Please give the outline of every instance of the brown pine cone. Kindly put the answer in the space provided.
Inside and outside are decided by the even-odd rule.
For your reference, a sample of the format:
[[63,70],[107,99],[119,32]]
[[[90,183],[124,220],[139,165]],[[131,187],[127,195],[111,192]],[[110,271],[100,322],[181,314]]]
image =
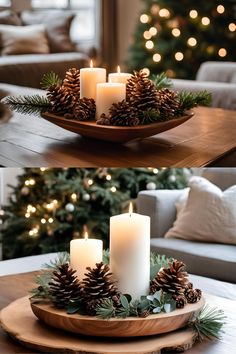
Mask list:
[[200,289],[190,289],[185,292],[185,296],[187,300],[188,303],[195,303],[199,301],[200,301],[201,297],[202,297],[202,293]]
[[73,111],[74,105],[74,100],[72,96],[66,89],[61,86],[50,86],[52,87],[48,88],[47,97],[51,105],[51,111],[59,115],[64,115]]
[[179,109],[180,104],[179,106],[178,94],[174,91],[167,88],[165,88],[158,91],[157,92],[158,108],[162,117],[169,117],[171,118],[178,115]]
[[131,77],[127,82],[126,89],[126,97],[127,101],[130,101],[133,95],[135,89],[138,82],[143,81],[147,79],[147,74],[141,70],[139,71],[134,71],[133,75]]
[[148,310],[143,310],[139,312],[138,313],[139,317],[144,318],[148,317],[150,315],[150,311]]
[[86,305],[86,310],[87,314],[91,316],[95,316],[96,315],[96,311],[97,307],[103,303],[103,299],[93,299],[89,301],[87,301],[85,307]]
[[178,309],[184,308],[187,303],[187,301],[184,295],[174,295],[173,297],[176,302],[176,308],[180,308]]
[[96,106],[95,102],[93,99],[83,98],[81,99],[79,99],[74,105],[73,111],[66,114],[65,113],[65,118],[70,119],[74,119],[82,121],[89,120],[91,120],[95,118]]
[[132,107],[129,103],[124,100],[118,103],[114,103],[111,107],[109,111],[109,117],[111,125],[116,126],[136,126],[139,124],[138,113],[136,109]]
[[186,290],[193,289],[193,285],[190,281],[186,286]]
[[87,268],[88,272],[85,275],[85,277],[82,282],[83,291],[82,295],[84,302],[90,302],[91,300],[98,299],[111,298],[114,296],[118,296],[120,295],[115,281],[108,265],[101,262],[95,265],[97,266],[93,269],[89,267]]
[[99,119],[98,118],[96,122],[98,126],[99,125],[107,125],[107,126],[111,125],[111,122],[109,117],[108,117],[103,113]]
[[74,98],[78,100],[80,97],[80,70],[79,70],[75,68],[74,68],[67,70],[65,78],[63,82],[63,87],[74,96]]
[[120,307],[121,303],[120,298],[120,294],[116,295],[115,294],[112,298],[112,300],[115,308],[116,306],[116,308]]
[[71,300],[76,300],[80,298],[81,294],[81,289],[80,284],[76,275],[74,274],[77,272],[70,268],[69,264],[68,263],[61,265],[58,269],[58,271],[54,271],[53,274],[52,280],[49,284],[49,292],[51,299],[52,303],[58,308],[64,308],[68,305]]
[[151,293],[155,293],[157,291],[161,289],[165,292],[170,293],[176,295],[182,295],[184,294],[186,289],[186,285],[189,283],[188,278],[188,274],[184,271],[185,265],[184,263],[180,261],[174,260],[174,261],[170,263],[168,268],[165,268],[161,269],[154,279],[151,282]]

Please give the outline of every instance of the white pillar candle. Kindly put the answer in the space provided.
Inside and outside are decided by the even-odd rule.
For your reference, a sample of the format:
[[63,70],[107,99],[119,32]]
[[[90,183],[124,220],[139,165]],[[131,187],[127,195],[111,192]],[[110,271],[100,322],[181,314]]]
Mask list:
[[70,263],[72,268],[77,271],[77,275],[80,281],[83,279],[86,272],[86,267],[90,267],[94,268],[96,264],[102,262],[103,258],[103,241],[96,239],[89,239],[86,232],[84,239],[78,239],[70,241]]
[[96,101],[96,96],[97,84],[100,83],[105,83],[106,81],[106,69],[102,68],[93,68],[93,63],[91,60],[90,68],[84,68],[80,70],[80,98],[86,97],[87,98],[92,98]]
[[133,213],[131,209],[129,213],[128,213],[115,216],[110,218],[110,264],[111,270],[118,282],[118,289],[124,294],[130,294],[134,300],[140,299],[141,295],[149,295],[150,273],[150,217]]
[[109,82],[112,83],[122,83],[127,84],[127,82],[131,77],[132,75],[129,73],[121,73],[120,68],[120,66],[118,66],[117,73],[113,73],[109,74]]
[[96,118],[99,119],[103,113],[107,115],[108,115],[110,109],[113,103],[117,103],[121,101],[126,99],[126,85],[121,83],[101,83],[97,85],[97,86],[96,107],[97,105],[96,114]]

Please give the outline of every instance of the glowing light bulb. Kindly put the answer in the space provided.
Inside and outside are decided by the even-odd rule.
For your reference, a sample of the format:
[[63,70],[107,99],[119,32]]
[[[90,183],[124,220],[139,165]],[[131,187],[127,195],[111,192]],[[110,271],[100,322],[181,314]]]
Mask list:
[[111,189],[111,192],[115,193],[117,190],[115,186],[114,186],[112,187],[111,187],[110,191]]
[[40,168],[41,172],[45,172],[46,170],[46,168],[42,167]]
[[154,174],[158,174],[159,172],[160,171],[156,168],[154,168],[153,171]]
[[30,181],[28,180],[26,180],[25,183],[26,186],[29,186],[30,185]]
[[189,13],[189,15],[192,19],[196,19],[198,16],[198,12],[197,11],[193,9],[193,11],[192,9]]
[[228,27],[230,29],[228,30],[232,32],[236,31],[236,24],[234,23],[230,23]]
[[30,179],[29,182],[30,185],[35,185],[35,180],[34,179]]
[[187,43],[188,45],[193,47],[197,45],[197,41],[196,38],[192,37],[188,39]]
[[146,14],[142,14],[140,17],[140,22],[144,24],[148,23],[149,21],[149,16]]
[[147,49],[153,49],[154,47],[154,45],[153,41],[150,40],[146,42],[146,45],[145,45]]
[[160,54],[158,53],[157,53],[153,55],[153,61],[156,62],[160,62],[162,58]]
[[156,27],[152,27],[149,29],[149,33],[152,35],[150,36],[153,36],[157,35],[158,32]]
[[77,199],[77,197],[76,193],[74,193],[71,195],[71,199],[74,201],[78,200]]
[[31,212],[34,213],[36,212],[36,208],[34,207],[32,207]]
[[53,218],[49,218],[48,221],[49,223],[53,223],[54,222]]
[[218,5],[217,7],[217,11],[219,14],[223,14],[225,11],[225,7],[222,5]]
[[206,26],[210,24],[210,19],[207,17],[203,17],[201,21],[204,26]]
[[160,8],[159,15],[159,16],[165,18],[169,18],[170,16],[170,11],[168,9],[164,8],[162,8],[161,10]]
[[88,181],[88,185],[90,186],[94,184],[92,183],[94,183],[92,179],[90,179]]
[[129,207],[129,214],[131,215],[133,212],[133,206],[132,202],[130,202]]
[[178,61],[182,61],[184,57],[183,53],[181,52],[177,52],[175,55],[175,59]]
[[25,215],[25,218],[30,218],[30,213],[27,212]]
[[44,218],[42,218],[41,221],[42,224],[45,224],[46,223],[46,219]]
[[146,40],[152,39],[151,38],[152,36],[150,32],[149,31],[145,31],[143,35]]
[[143,73],[145,73],[147,77],[150,76],[150,70],[148,68],[144,68],[142,69]]
[[110,176],[112,175],[107,175],[106,178],[107,181],[110,181],[112,177]]
[[227,54],[227,50],[225,48],[221,48],[218,52],[218,55],[221,57],[225,57]]
[[177,28],[174,28],[172,31],[172,35],[175,37],[179,37],[181,35],[181,31]]

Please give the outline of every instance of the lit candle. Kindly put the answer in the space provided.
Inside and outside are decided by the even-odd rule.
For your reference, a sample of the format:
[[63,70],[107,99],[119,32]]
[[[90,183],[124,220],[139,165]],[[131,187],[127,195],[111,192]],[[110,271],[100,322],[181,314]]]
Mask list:
[[120,66],[118,66],[117,71],[117,73],[113,73],[109,74],[109,82],[112,83],[122,83],[127,84],[127,81],[130,79],[132,75],[129,73],[121,73]]
[[97,85],[97,86],[96,107],[97,105],[96,115],[97,119],[99,119],[103,113],[107,115],[108,115],[110,107],[114,104],[126,99],[126,85],[121,83],[101,83]]
[[149,295],[150,273],[150,217],[133,213],[131,203],[129,213],[118,215],[110,218],[110,264],[111,270],[118,282],[118,289],[124,294],[130,294],[134,300],[140,299],[141,295]]
[[106,81],[106,69],[102,68],[94,68],[93,65],[93,61],[91,60],[90,64],[90,68],[82,68],[80,71],[80,97],[83,98],[83,97],[96,99],[96,94],[97,84],[100,83],[105,83]]
[[102,262],[103,256],[103,243],[101,240],[93,239],[88,239],[88,234],[86,231],[84,239],[78,239],[70,241],[70,263],[72,268],[77,271],[77,275],[80,280],[84,278],[84,274],[86,273],[86,267],[94,267],[98,263]]

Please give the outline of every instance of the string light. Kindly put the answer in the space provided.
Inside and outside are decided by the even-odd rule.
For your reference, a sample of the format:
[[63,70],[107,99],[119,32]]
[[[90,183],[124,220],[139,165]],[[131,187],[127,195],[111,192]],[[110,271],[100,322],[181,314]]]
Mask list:
[[227,54],[227,50],[225,48],[221,48],[220,50],[219,48],[218,55],[221,57],[225,57]]
[[178,61],[182,61],[184,57],[184,56],[182,52],[179,52],[175,53],[175,59]]
[[157,35],[158,32],[156,27],[152,27],[149,29],[149,33],[152,35],[150,36],[153,36]]
[[37,227],[33,228],[33,229],[29,231],[29,235],[32,236],[37,236],[38,232],[38,227]]
[[47,169],[48,168],[42,167],[40,169],[41,172],[45,172]]
[[26,180],[25,183],[26,186],[29,186],[30,185],[30,181],[28,180]]
[[234,23],[230,23],[228,27],[230,29],[228,30],[232,32],[236,31],[236,24]]
[[206,26],[210,24],[210,19],[207,17],[203,17],[201,21],[204,26]]
[[196,46],[197,45],[197,41],[196,38],[192,37],[188,39],[187,44],[192,47]]
[[158,174],[159,172],[160,171],[156,168],[154,168],[153,171],[154,174]]
[[48,221],[49,223],[53,223],[54,221],[54,219],[53,218],[49,218]]
[[30,218],[30,213],[26,213],[25,216],[25,218]]
[[42,218],[41,221],[42,224],[45,224],[46,223],[46,219],[44,218]]
[[217,11],[219,14],[223,14],[225,11],[225,7],[222,5],[218,5],[217,7]]
[[77,197],[76,193],[74,193],[71,195],[71,199],[74,201],[77,201]]
[[111,175],[108,174],[106,177],[106,180],[109,181],[112,179]]
[[153,49],[154,47],[154,45],[153,41],[150,40],[146,42],[146,45],[145,45],[147,49]]
[[181,35],[181,31],[177,28],[174,28],[172,31],[172,35],[175,37],[179,37]]
[[89,186],[93,185],[94,181],[91,179],[88,180],[88,184]]
[[165,18],[169,18],[170,17],[170,13],[168,9],[164,8],[162,8],[161,10],[160,8],[159,15],[159,16]]
[[5,213],[3,209],[0,209],[0,216],[4,216]]
[[111,192],[115,193],[117,190],[118,189],[114,186],[112,187],[111,187],[110,191],[111,189]]
[[192,19],[196,19],[198,16],[198,12],[197,11],[193,9],[193,11],[192,9],[189,13],[189,15]]
[[150,32],[149,31],[145,31],[143,35],[146,40],[152,39],[151,38],[152,36]]
[[157,53],[153,55],[153,61],[156,62],[160,62],[162,58],[160,54],[158,53]]
[[149,17],[147,14],[142,14],[140,17],[140,22],[144,24],[148,23],[150,18]]
[[150,70],[148,68],[144,68],[142,69],[143,73],[145,73],[147,77],[150,76]]

